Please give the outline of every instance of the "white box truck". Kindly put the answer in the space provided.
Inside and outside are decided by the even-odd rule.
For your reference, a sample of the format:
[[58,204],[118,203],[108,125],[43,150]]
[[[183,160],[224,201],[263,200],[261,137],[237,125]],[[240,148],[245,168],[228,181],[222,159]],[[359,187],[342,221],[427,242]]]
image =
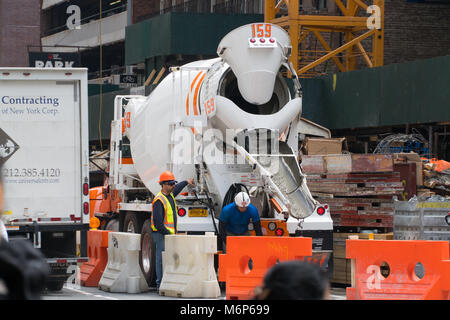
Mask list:
[[70,275],[67,271],[68,267],[87,260],[87,232],[89,228],[89,197],[87,68],[0,68],[0,157],[5,195],[4,211],[1,216],[7,228],[9,240],[13,241],[18,238],[27,238],[45,255],[52,270],[48,285],[49,290],[59,290]]

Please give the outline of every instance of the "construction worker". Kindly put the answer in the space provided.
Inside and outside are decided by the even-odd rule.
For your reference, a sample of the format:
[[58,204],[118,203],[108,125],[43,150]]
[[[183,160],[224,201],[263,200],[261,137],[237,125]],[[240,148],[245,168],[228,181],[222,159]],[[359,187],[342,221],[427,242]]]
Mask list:
[[251,219],[253,223],[255,232],[257,236],[262,236],[262,232],[261,227],[259,214],[257,208],[251,204],[249,195],[245,192],[239,192],[235,197],[233,202],[223,208],[219,217],[219,233],[224,245],[223,246],[223,251],[226,252],[226,240],[227,236],[249,236],[250,234],[248,227]]
[[152,203],[152,212],[151,219],[152,237],[155,244],[156,252],[155,251],[156,276],[157,274],[156,285],[158,291],[162,278],[162,253],[165,249],[164,235],[175,234],[177,231],[177,207],[175,198],[187,184],[194,186],[194,180],[190,179],[177,183],[172,172],[166,171],[160,175],[159,182],[161,186],[161,190],[155,197]]

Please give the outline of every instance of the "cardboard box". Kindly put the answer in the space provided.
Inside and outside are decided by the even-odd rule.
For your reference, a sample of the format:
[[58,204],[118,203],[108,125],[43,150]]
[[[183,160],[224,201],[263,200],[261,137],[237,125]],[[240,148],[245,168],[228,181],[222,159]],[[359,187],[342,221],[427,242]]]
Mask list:
[[304,143],[305,155],[319,155],[338,154],[342,154],[342,144],[345,138],[330,138],[328,139],[324,138],[305,138]]

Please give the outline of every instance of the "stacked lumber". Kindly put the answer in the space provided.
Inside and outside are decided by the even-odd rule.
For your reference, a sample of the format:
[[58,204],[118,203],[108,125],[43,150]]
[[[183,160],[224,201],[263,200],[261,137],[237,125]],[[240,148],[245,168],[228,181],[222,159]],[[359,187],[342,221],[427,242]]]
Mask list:
[[388,173],[361,174],[359,173],[341,174],[317,175],[308,175],[308,186],[312,193],[313,192],[331,193],[336,196],[371,196],[397,194],[403,191],[403,186],[398,172],[392,172]]
[[400,173],[394,171],[393,155],[340,154],[342,155],[303,156],[301,165],[304,172],[307,176],[307,183],[312,195],[330,206],[330,212],[335,227],[386,228],[390,230],[393,226],[394,209],[392,196],[401,196],[405,188],[401,180]]
[[335,198],[331,199],[327,199],[327,203],[329,204],[334,225],[344,227],[388,228],[388,229],[393,227],[394,206],[392,199],[362,198]]

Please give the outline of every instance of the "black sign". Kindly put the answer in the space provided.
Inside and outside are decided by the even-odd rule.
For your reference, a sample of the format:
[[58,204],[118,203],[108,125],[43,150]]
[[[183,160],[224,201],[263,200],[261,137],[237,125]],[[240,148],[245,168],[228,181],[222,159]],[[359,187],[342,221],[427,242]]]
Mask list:
[[137,76],[135,75],[120,75],[120,83],[135,84],[137,84]]
[[0,128],[0,165],[6,162],[19,148],[19,147],[15,141],[10,137]]
[[80,59],[80,55],[77,53],[60,53],[38,52],[29,52],[29,67],[50,68],[66,68],[79,67],[81,66]]

